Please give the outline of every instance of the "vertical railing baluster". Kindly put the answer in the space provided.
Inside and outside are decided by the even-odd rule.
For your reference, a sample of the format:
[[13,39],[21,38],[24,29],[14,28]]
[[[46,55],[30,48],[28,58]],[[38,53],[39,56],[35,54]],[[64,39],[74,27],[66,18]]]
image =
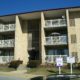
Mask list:
[[67,26],[66,21],[66,19],[55,19],[51,20],[46,20],[45,23],[45,27],[60,27],[65,26],[63,27]]
[[0,40],[0,47],[14,47],[14,39],[10,39],[8,40]]
[[15,24],[0,24],[0,32],[10,31],[14,31],[15,29]]

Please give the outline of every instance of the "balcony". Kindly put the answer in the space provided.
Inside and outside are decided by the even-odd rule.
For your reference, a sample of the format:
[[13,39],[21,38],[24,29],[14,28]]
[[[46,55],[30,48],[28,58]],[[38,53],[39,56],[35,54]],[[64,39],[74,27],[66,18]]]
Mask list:
[[0,56],[0,64],[4,64],[10,62],[14,59],[14,56]]
[[45,20],[45,28],[49,28],[58,27],[66,27],[67,26],[66,21],[66,19],[55,19],[53,20]]
[[56,58],[59,57],[63,58],[63,61],[64,63],[67,62],[67,56],[69,55],[46,55],[46,61],[47,63],[51,63],[55,62]]
[[5,24],[0,24],[0,32],[13,31],[15,31],[15,24],[7,24],[3,25]]
[[49,36],[51,37],[46,37],[46,45],[66,45],[67,43],[67,36]]
[[14,39],[11,39],[7,40],[0,40],[0,48],[5,48],[14,47]]

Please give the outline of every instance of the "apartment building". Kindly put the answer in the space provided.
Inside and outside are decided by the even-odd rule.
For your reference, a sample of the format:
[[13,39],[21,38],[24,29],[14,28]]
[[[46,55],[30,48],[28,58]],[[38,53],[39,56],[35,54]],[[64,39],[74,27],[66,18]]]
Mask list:
[[8,16],[4,16],[0,17],[0,63],[5,63],[9,62],[13,60],[22,60],[24,64],[26,64],[31,60],[38,60],[43,64],[45,64],[46,60],[46,57],[53,60],[50,61],[54,61],[56,57],[60,56],[63,57],[64,61],[66,61],[66,57],[69,56],[75,56],[77,62],[80,62],[80,8],[72,8],[70,9],[66,9],[54,10],[50,10],[38,12],[29,13],[13,15]]

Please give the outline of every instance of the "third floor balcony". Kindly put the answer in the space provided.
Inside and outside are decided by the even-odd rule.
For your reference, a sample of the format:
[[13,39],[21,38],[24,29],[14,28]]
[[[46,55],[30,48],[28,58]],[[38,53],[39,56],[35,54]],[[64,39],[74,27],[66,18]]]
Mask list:
[[0,40],[0,48],[5,48],[14,47],[14,39],[10,39],[6,40]]
[[15,24],[0,24],[0,32],[13,31],[15,31]]
[[45,28],[50,28],[53,27],[51,28],[56,27],[66,27],[67,26],[66,21],[66,19],[54,19],[52,20],[45,20]]
[[51,37],[46,37],[46,45],[66,45],[67,43],[67,36],[49,36]]

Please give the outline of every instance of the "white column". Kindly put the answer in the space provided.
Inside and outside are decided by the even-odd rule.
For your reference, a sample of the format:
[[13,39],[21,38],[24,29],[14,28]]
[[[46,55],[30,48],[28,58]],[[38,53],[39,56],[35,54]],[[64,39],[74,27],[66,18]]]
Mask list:
[[69,27],[70,27],[69,14],[69,10],[67,8],[66,13],[67,26],[68,38],[68,46],[69,54],[71,57],[71,53],[70,44],[71,41],[70,36],[70,32]]
[[45,49],[45,45],[44,47],[45,41],[45,35],[44,31],[45,23],[44,13],[42,11],[41,14],[41,58],[42,64],[45,64],[45,56],[46,58]]
[[23,61],[23,64],[27,64],[28,60],[28,56],[27,47],[27,24],[26,26],[24,22],[24,25],[23,25],[21,20],[20,20],[19,16],[16,16],[16,21],[15,34],[15,48],[13,49],[15,49],[14,53],[15,51],[14,55],[14,59],[17,60],[19,59]]

